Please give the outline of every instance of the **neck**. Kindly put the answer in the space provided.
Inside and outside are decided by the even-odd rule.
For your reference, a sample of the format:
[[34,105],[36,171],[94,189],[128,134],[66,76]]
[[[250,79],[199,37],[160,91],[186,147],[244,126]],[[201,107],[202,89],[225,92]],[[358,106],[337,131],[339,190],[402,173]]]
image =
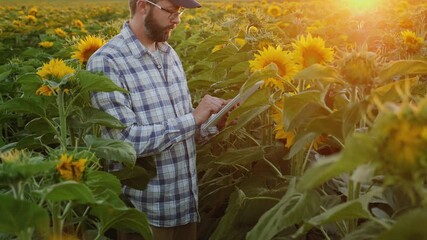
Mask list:
[[129,26],[132,31],[140,42],[151,52],[154,52],[156,49],[156,42],[150,39],[146,34],[144,30],[144,26],[142,22],[137,21],[133,18],[129,20]]

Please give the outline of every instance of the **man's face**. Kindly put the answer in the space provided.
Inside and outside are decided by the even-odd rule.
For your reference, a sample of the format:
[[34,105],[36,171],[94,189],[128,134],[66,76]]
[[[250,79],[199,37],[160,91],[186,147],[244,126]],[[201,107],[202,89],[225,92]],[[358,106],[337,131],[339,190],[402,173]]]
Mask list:
[[[167,16],[163,16],[157,15],[157,20],[153,12],[158,9],[151,7],[145,19],[145,21],[144,26],[147,34],[151,39],[152,40],[156,42],[163,42],[168,40],[170,36],[173,29],[175,28],[176,24],[171,22],[168,18]],[[161,24],[160,20],[168,24],[166,26]],[[159,18],[161,17],[162,19]]]

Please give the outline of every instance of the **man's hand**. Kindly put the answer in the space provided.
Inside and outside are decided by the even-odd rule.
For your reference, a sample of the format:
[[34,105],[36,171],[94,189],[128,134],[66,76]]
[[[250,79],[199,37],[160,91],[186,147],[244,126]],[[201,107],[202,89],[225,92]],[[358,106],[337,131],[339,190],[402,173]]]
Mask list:
[[192,113],[195,119],[196,123],[196,125],[200,125],[207,121],[211,115],[217,113],[221,108],[225,106],[227,102],[223,99],[215,97],[209,95],[205,95],[202,99],[199,104]]
[[[236,109],[239,105],[240,104],[236,104],[225,114],[224,115],[217,123],[217,125],[216,125],[219,131],[223,130],[226,126],[227,121],[232,111]],[[231,125],[233,125],[237,123],[237,120],[233,120],[233,122],[231,122]],[[226,104],[232,100],[233,99],[228,99],[227,101],[226,99]]]

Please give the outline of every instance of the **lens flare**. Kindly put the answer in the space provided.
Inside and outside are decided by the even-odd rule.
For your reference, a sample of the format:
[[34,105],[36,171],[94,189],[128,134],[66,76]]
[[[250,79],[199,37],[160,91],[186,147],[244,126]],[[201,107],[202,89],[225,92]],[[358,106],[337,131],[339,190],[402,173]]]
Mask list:
[[380,4],[380,0],[342,0],[343,4],[350,9],[355,12],[363,12],[375,10]]

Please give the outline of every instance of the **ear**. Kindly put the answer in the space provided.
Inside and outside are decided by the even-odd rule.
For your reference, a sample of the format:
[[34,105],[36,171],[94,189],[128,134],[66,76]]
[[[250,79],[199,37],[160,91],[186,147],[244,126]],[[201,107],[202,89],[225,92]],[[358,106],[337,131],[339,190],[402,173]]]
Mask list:
[[148,11],[148,6],[147,2],[146,2],[143,0],[139,0],[138,2],[137,0],[136,7],[136,11],[141,13],[146,14]]

